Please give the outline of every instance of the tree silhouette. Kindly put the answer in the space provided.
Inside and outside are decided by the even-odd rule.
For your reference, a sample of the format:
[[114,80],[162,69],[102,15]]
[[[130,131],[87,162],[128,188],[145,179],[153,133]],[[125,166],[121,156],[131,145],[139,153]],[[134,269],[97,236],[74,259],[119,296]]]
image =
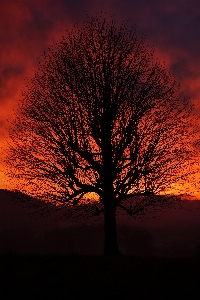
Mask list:
[[[104,254],[118,254],[116,225],[116,212],[117,206],[132,215],[142,212],[146,206],[153,206],[163,199],[150,196],[163,192],[185,175],[184,169],[191,158],[192,148],[190,144],[188,117],[190,113],[184,100],[180,97],[178,84],[164,66],[154,59],[154,51],[147,46],[144,38],[138,38],[134,29],[128,29],[124,22],[119,28],[113,20],[109,22],[101,18],[87,18],[82,28],[75,27],[50,48],[40,59],[38,68],[33,78],[28,80],[28,84],[22,94],[20,106],[10,129],[10,139],[6,162],[11,178],[17,179],[19,189],[35,197],[60,205],[76,206],[84,203],[84,196],[88,193],[95,193],[98,197],[96,201],[96,213],[104,212],[105,245]],[[124,201],[131,198],[131,206],[127,207]],[[140,196],[140,202],[135,203],[133,196]]]

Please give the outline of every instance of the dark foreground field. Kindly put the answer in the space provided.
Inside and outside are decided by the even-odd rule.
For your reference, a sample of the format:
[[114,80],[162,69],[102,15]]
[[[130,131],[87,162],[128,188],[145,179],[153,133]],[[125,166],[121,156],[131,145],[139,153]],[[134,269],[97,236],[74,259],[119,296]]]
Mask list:
[[0,299],[86,299],[173,299],[200,299],[200,261],[197,259],[183,259],[148,257],[139,257],[127,256],[113,257],[62,255],[29,255],[1,254],[0,259],[0,268],[1,279],[0,284],[1,292]]

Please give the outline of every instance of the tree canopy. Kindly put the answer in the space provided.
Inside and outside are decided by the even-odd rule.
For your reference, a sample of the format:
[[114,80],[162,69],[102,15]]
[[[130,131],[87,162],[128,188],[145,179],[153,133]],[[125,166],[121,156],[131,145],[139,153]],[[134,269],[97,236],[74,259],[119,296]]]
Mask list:
[[[107,217],[115,223],[115,214],[117,206],[131,214],[138,213],[138,206],[134,206],[134,199],[131,210],[124,206],[123,201],[136,195],[144,197],[139,210],[144,209],[146,204],[155,203],[149,195],[159,194],[170,188],[172,184],[187,175],[188,165],[192,163],[194,147],[191,142],[191,127],[188,121],[190,111],[186,102],[180,94],[180,87],[173,75],[159,61],[154,58],[154,50],[148,46],[144,38],[138,38],[134,28],[129,30],[125,23],[120,26],[116,25],[114,21],[107,21],[103,18],[88,18],[81,28],[77,27],[68,32],[43,55],[33,78],[29,79],[28,83],[22,94],[19,110],[10,129],[10,143],[6,162],[9,168],[9,172],[12,178],[17,178],[20,190],[38,198],[50,201],[55,204],[76,205],[83,203],[83,197],[89,193],[95,193],[98,197],[97,203],[102,203],[106,223]],[[108,253],[117,252],[117,246],[111,246],[112,242],[108,242],[105,247]],[[104,230],[109,233],[107,240],[112,240],[111,235],[114,236],[117,228]],[[113,225],[104,226],[110,229]]]

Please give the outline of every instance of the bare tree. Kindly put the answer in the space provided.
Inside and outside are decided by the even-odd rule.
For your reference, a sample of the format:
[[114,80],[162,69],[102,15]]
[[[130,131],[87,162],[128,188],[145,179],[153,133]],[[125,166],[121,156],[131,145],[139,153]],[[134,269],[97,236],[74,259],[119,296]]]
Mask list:
[[[114,21],[107,22],[102,18],[92,18],[86,20],[82,28],[75,28],[69,32],[50,48],[43,56],[33,78],[29,80],[26,88],[22,93],[21,104],[10,129],[9,149],[6,160],[11,178],[16,179],[20,190],[38,198],[60,205],[76,206],[84,203],[84,196],[88,193],[95,193],[98,197],[96,204],[102,205],[102,210],[96,206],[96,212],[104,212],[105,243],[104,254],[118,254],[116,224],[116,211],[118,207],[133,215],[143,210],[146,206],[155,205],[160,198],[149,197],[165,191],[186,174],[186,166],[191,158],[192,147],[190,141],[188,119],[190,113],[179,93],[179,85],[168,71],[154,57],[153,49],[149,48],[143,38],[138,38],[134,29],[128,29],[125,23],[119,28]],[[132,206],[127,208],[124,201],[130,197]],[[140,196],[140,204],[135,204],[133,196]]]

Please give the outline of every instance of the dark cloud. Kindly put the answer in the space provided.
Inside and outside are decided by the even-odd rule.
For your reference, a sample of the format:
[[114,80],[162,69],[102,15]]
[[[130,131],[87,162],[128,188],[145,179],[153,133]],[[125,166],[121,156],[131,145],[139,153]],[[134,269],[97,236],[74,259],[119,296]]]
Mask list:
[[161,60],[166,60],[167,66],[175,67],[175,75],[182,78],[183,82],[190,78],[190,80],[199,78],[199,70],[198,65],[200,62],[199,50],[200,46],[199,32],[200,28],[200,2],[196,0],[191,1],[187,0],[171,0],[167,1],[163,0],[142,0],[138,1],[126,0],[121,1],[112,0],[108,1],[102,0],[91,1],[85,0],[45,0],[41,1],[37,0],[2,0],[0,4],[1,17],[0,22],[0,84],[1,88],[0,93],[0,103],[6,103],[10,102],[5,95],[12,94],[4,91],[13,84],[13,96],[14,102],[19,95],[18,91],[25,77],[31,75],[32,70],[37,66],[37,59],[48,46],[62,34],[66,28],[72,27],[75,22],[81,24],[86,14],[93,15],[102,11],[106,11],[108,17],[113,15],[117,22],[128,20],[130,24],[137,24],[137,28],[138,34],[145,33],[150,45],[154,45],[156,49],[156,53]]

